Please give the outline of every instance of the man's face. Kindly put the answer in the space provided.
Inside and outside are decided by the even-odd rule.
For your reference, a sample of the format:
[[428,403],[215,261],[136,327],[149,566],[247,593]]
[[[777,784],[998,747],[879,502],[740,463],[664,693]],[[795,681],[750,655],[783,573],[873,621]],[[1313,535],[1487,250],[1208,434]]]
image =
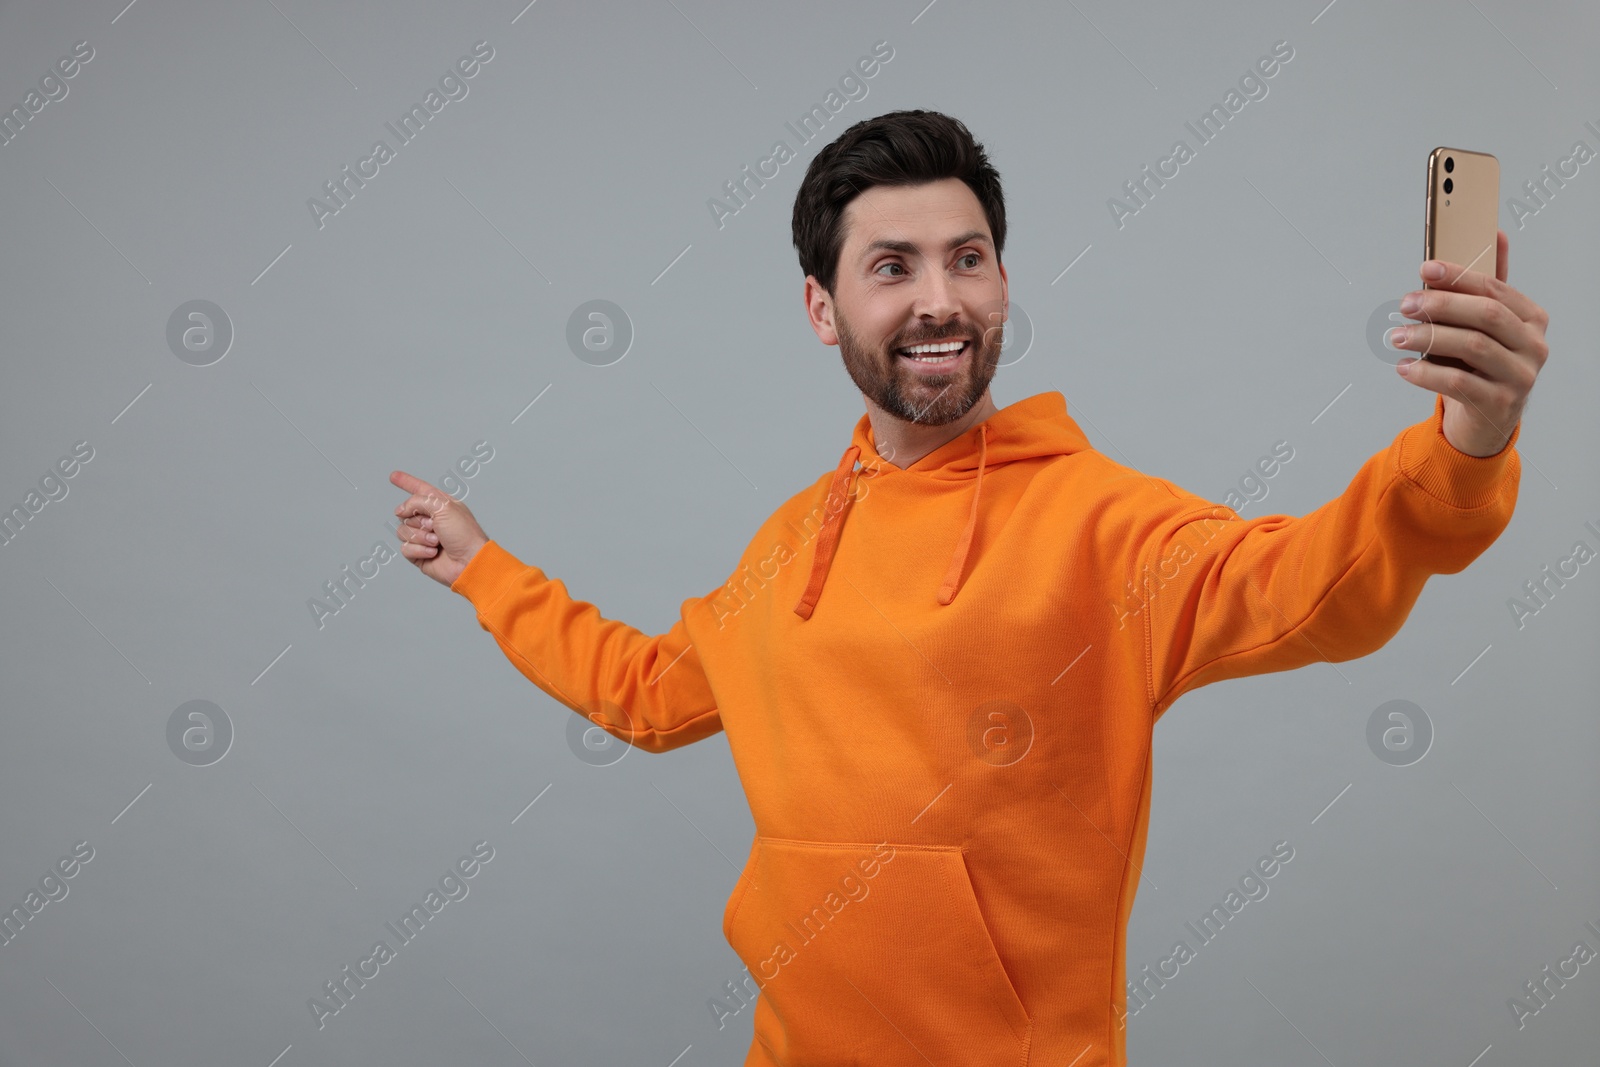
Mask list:
[[[999,362],[1007,293],[1004,267],[998,263],[982,206],[967,185],[956,178],[912,186],[872,186],[848,204],[844,218],[845,234],[832,297],[808,278],[807,299],[815,330],[824,343],[838,343],[847,372],[861,392],[881,409],[904,421],[936,427],[961,418],[985,395]],[[959,352],[904,352],[910,345],[965,342]]]

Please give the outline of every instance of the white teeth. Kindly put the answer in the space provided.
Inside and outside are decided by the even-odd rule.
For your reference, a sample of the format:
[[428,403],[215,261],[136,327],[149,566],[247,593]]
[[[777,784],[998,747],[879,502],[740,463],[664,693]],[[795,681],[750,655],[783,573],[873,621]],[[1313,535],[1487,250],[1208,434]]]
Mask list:
[[941,362],[946,361],[965,347],[966,341],[952,341],[943,343],[914,345],[900,350],[901,354],[913,359],[924,362]]

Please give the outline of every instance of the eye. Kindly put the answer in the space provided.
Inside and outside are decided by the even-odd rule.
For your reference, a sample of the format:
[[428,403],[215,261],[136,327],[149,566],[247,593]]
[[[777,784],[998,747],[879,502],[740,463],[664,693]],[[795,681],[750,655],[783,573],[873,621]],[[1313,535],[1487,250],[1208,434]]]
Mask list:
[[885,263],[877,269],[877,272],[882,272],[885,268],[894,267],[903,270],[902,264],[894,261],[890,261]]
[[[959,258],[962,260],[970,259],[977,260],[981,259],[981,254],[976,252],[970,252]],[[978,264],[975,261],[970,269],[976,268]]]

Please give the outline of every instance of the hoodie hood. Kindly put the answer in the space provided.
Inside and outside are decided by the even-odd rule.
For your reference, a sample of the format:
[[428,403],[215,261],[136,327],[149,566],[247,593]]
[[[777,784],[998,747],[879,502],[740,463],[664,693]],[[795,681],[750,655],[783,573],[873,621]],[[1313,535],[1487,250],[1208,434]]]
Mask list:
[[829,490],[826,517],[818,535],[809,580],[794,612],[808,621],[821,594],[850,504],[855,498],[852,482],[866,469],[876,477],[971,481],[971,506],[965,523],[952,548],[950,563],[936,596],[940,605],[949,605],[957,595],[980,511],[984,472],[1015,461],[1072,454],[1092,447],[1076,422],[1067,413],[1065,398],[1059,391],[1048,391],[1008,405],[903,470],[879,456],[869,416],[863,414],[853,429],[852,439],[836,467]]

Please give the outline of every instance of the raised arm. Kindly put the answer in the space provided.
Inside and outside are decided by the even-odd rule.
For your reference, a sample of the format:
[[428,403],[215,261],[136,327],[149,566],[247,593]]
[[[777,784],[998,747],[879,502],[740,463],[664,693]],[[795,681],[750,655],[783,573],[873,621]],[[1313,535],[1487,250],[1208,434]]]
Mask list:
[[1138,558],[1132,603],[1143,619],[1150,653],[1150,695],[1157,718],[1184,692],[1226,678],[1286,670],[1321,660],[1341,662],[1377,651],[1402,626],[1430,575],[1461,571],[1501,533],[1513,512],[1520,476],[1520,459],[1513,446],[1519,427],[1500,454],[1480,458],[1457,451],[1441,434],[1442,399],[1431,417],[1400,432],[1389,447],[1367,459],[1342,495],[1300,518],[1275,513],[1249,519],[1157,479],[1169,496],[1162,514],[1149,525]]
[[[1514,448],[1528,396],[1550,352],[1544,338],[1549,318],[1544,309],[1507,283],[1509,242],[1504,230],[1498,232],[1494,275],[1473,271],[1453,262],[1429,261],[1418,267],[1427,287],[1407,295],[1401,310],[1420,321],[1392,340],[1397,348],[1421,355],[1396,367],[1409,382],[1437,394],[1432,418],[1407,428],[1362,466],[1343,495],[1300,519],[1273,514],[1248,520],[1161,481],[1170,496],[1145,534],[1136,569],[1136,587],[1158,586],[1144,608],[1151,700],[1157,718],[1183,692],[1222,678],[1290,669],[1317,660],[1339,661],[1365,655],[1382,646],[1403,624],[1429,575],[1462,570],[1500,534],[1512,515],[1520,477],[1520,459]],[[1432,363],[1428,355],[1454,356],[1465,368]]]

